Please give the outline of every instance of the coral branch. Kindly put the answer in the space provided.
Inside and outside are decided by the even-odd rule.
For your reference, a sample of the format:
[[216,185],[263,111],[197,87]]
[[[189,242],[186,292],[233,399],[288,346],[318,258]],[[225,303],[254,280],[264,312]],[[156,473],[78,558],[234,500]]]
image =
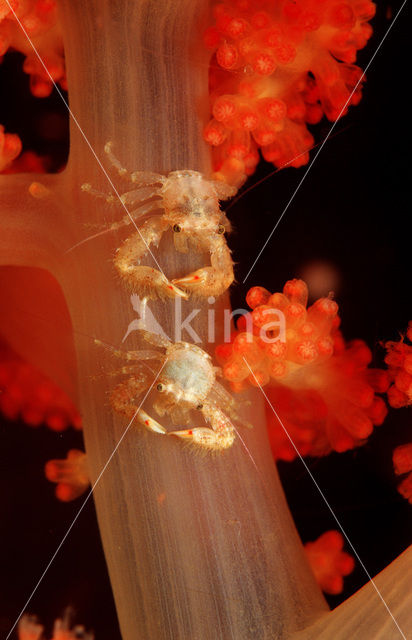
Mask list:
[[69,245],[74,239],[67,202],[63,206],[63,193],[61,188],[64,183],[64,175],[21,174],[0,176],[1,219],[0,250],[0,281],[2,293],[0,320],[0,334],[19,355],[34,366],[73,398],[75,394],[75,364],[73,351],[72,328],[63,296],[56,282],[60,277],[62,266],[62,248],[65,240]]
[[346,640],[350,638],[354,640],[361,640],[369,637],[375,640],[397,640],[408,637],[411,631],[412,593],[410,587],[412,576],[412,546],[374,578],[374,584],[369,582],[353,596],[331,612],[319,620],[316,624],[302,632],[292,636],[292,640]]
[[[62,209],[59,205],[58,186],[61,182],[61,175],[24,174],[20,175],[0,175],[1,223],[2,231],[0,237],[0,265],[19,265],[45,268],[55,271],[61,245],[61,239],[67,231],[65,220]],[[42,184],[46,189],[43,193],[43,197],[37,198],[30,194],[30,187],[33,183]]]
[[[98,477],[117,443],[122,442],[95,489],[97,512],[124,640],[146,639],[235,637],[239,640],[255,635],[278,637],[305,625],[327,608],[308,567],[277,478],[264,427],[264,418],[258,394],[253,402],[254,429],[244,438],[255,466],[240,442],[221,456],[201,458],[171,439],[144,432],[108,409],[107,394],[113,387],[113,364],[109,354],[102,354],[91,338],[96,337],[117,347],[133,316],[128,293],[116,279],[111,258],[125,236],[123,229],[104,235],[62,257],[61,279],[74,325],[79,361],[79,385],[86,447],[92,482]],[[161,172],[189,168],[210,176],[209,151],[201,141],[202,126],[207,118],[207,56],[197,48],[205,8],[202,0],[164,0],[154,3],[104,2],[97,0],[80,4],[67,0],[61,2],[64,33],[70,35],[65,44],[71,108],[100,159],[107,139],[122,150],[122,163],[131,170]],[[66,175],[70,217],[80,239],[86,235],[82,223],[119,220],[119,210],[82,194],[79,186],[86,182],[107,193],[106,179],[72,123],[70,159]],[[193,271],[204,265],[204,256],[175,254],[171,237],[165,234],[156,256],[170,279]],[[151,302],[150,309],[169,337],[175,337],[174,301]],[[183,318],[200,309],[192,326],[206,346],[208,303],[186,301],[182,307]],[[229,305],[226,297],[216,307],[216,325],[220,326],[223,307]],[[115,185],[121,189],[121,177],[114,177]]]

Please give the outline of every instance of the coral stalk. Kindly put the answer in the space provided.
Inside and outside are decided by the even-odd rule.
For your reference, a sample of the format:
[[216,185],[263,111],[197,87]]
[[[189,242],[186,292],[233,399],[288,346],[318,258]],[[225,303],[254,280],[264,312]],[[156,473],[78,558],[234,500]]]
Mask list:
[[412,576],[412,549],[409,548],[374,578],[374,584],[368,583],[354,595],[330,613],[326,615],[311,627],[292,636],[292,640],[346,640],[350,638],[370,638],[374,640],[398,640],[402,638],[406,639],[410,632],[411,626],[411,619],[412,595],[410,587]]
[[[200,458],[184,448],[131,427],[94,492],[99,522],[124,640],[199,637],[250,637],[251,630],[266,638],[303,626],[326,607],[308,570],[276,476],[266,438],[262,413],[255,409],[255,430],[246,438],[259,472],[239,445],[223,456]],[[164,0],[158,3],[90,2],[86,7],[63,1],[64,33],[70,33],[66,56],[71,105],[94,148],[101,151],[105,142],[111,139],[122,152],[122,161],[133,170],[168,171],[185,168],[210,173],[208,148],[200,141],[207,108],[207,56],[195,49],[205,7],[203,2]],[[113,236],[68,255],[77,277],[70,270],[64,280],[69,304],[74,310],[73,320],[76,330],[118,344],[132,316],[128,294],[115,278],[110,258],[117,245]],[[107,408],[107,392],[113,385],[111,377],[97,385],[89,379],[96,371],[96,360],[101,357],[85,339],[76,340],[81,363],[80,384],[86,447],[93,481],[97,478],[128,424]],[[107,186],[74,126],[68,175],[72,187],[87,181],[107,192]],[[160,245],[159,260],[170,278],[203,266],[197,256],[177,257],[168,239]],[[174,335],[174,303],[161,302],[150,306],[169,337]],[[199,320],[191,324],[206,343],[207,304],[187,302],[183,308],[183,316],[200,307]],[[81,221],[103,220],[102,206],[78,195]],[[227,297],[216,309],[216,326],[218,321]],[[113,365],[109,358],[106,365],[109,372]],[[96,296],[91,309],[90,294]],[[84,270],[89,274],[84,287]]]

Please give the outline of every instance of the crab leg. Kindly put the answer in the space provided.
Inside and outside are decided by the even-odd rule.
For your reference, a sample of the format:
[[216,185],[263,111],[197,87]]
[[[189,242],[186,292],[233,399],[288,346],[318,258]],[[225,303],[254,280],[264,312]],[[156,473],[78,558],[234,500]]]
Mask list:
[[150,384],[152,377],[147,373],[142,371],[138,376],[132,376],[124,382],[117,385],[111,394],[110,398],[111,404],[114,410],[124,415],[128,418],[132,418],[136,413],[136,421],[150,431],[163,435],[166,433],[166,429],[150,416],[141,408],[138,407],[137,400],[139,396]]
[[[139,202],[143,202],[159,194],[150,186],[142,187],[126,192],[119,196],[113,193],[109,194],[94,189],[90,183],[85,183],[81,185],[81,190],[99,199],[103,199],[109,204],[115,204],[119,202],[125,205],[128,204],[133,205]],[[150,204],[156,204],[158,208],[162,208],[159,200],[157,200]]]
[[[128,374],[135,375],[136,373],[136,364],[128,366],[124,366],[113,371],[102,373],[98,375],[103,376],[109,378],[113,377],[117,377],[120,375],[130,375]],[[149,371],[153,372],[153,376],[155,373],[149,365],[145,365]],[[95,375],[93,379],[98,378]]]
[[[99,223],[97,227],[103,229],[94,234],[85,238],[77,243],[69,249],[69,252],[90,241],[97,238],[128,225],[133,224],[136,226],[136,221],[147,214],[152,213],[157,209],[159,209],[159,201],[155,200],[140,206],[123,217],[120,221],[112,223],[108,226]],[[97,225],[91,225],[95,227]]]
[[150,386],[152,376],[148,372],[142,371],[139,374],[132,376],[124,382],[118,384],[111,393],[110,398],[110,402],[114,410],[124,415],[129,418],[132,418],[138,408],[138,398],[148,386]]
[[114,260],[115,267],[128,284],[144,296],[149,298],[162,297],[173,297],[178,296],[188,298],[187,294],[172,283],[158,270],[151,267],[139,265],[140,260],[148,253],[151,244],[158,245],[162,236],[168,225],[161,217],[151,217],[143,224],[138,231],[125,240],[117,251]]
[[[172,344],[169,339],[157,333],[149,331],[144,328],[140,328],[139,331],[141,336],[148,342],[152,345],[163,348],[167,348]],[[162,357],[163,357],[163,354],[159,354],[159,352],[155,352]]]
[[214,239],[211,254],[211,266],[202,268],[184,277],[172,280],[172,283],[181,287],[186,291],[203,296],[219,296],[227,290],[234,280],[233,263],[229,249],[223,236],[219,236]]
[[163,183],[165,180],[165,176],[152,172],[141,172],[137,171],[130,173],[126,168],[122,166],[119,160],[115,156],[112,151],[113,143],[110,141],[106,143],[104,150],[111,164],[118,172],[119,176],[124,177],[134,183],[145,185],[150,185],[158,183]]
[[114,222],[108,225],[101,223],[86,223],[85,226],[92,228],[100,228],[102,231],[96,235],[102,235],[105,233],[116,230],[125,226],[136,223],[141,218],[149,214],[151,214],[155,211],[161,209],[158,200],[154,200],[147,203],[142,204],[125,215],[120,221]]
[[163,357],[162,354],[157,351],[153,350],[148,350],[126,351],[116,349],[110,345],[107,344],[98,339],[94,339],[94,343],[98,346],[102,347],[111,352],[115,356],[122,359],[135,361],[138,360],[143,360],[158,359]]
[[207,403],[203,405],[202,412],[205,418],[210,424],[212,428],[204,427],[199,427],[185,430],[169,432],[168,435],[176,436],[205,449],[212,450],[219,450],[226,449],[232,446],[235,438],[235,430],[231,421],[216,405]]
[[[225,407],[225,410],[233,420],[239,423],[244,427],[249,428],[253,428],[253,425],[248,421],[242,418],[238,413],[236,409],[237,402],[234,398],[220,383],[216,381],[211,391],[208,400]],[[251,402],[243,400],[239,403],[244,407],[248,406]]]

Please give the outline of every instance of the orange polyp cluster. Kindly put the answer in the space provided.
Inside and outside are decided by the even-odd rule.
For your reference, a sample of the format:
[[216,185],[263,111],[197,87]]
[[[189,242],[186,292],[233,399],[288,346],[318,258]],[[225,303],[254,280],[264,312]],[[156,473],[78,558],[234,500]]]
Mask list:
[[[308,289],[303,281],[295,279],[286,283],[282,293],[272,293],[261,287],[252,287],[245,298],[252,311],[241,318],[229,344],[220,345],[215,351],[224,375],[236,392],[251,386],[266,386],[265,392],[279,420],[270,406],[266,407],[273,454],[277,459],[292,460],[298,455],[323,456],[333,450],[342,452],[363,444],[375,426],[382,424],[387,412],[385,402],[375,394],[387,392],[389,384],[388,373],[382,370],[367,368],[371,361],[371,353],[364,341],[356,340],[346,345],[339,330],[338,304],[330,297],[320,298],[307,308]],[[278,320],[284,318],[284,325]]]
[[412,342],[412,321],[411,321],[406,332],[406,336],[401,338],[399,342],[390,341],[386,342],[385,347],[387,351],[385,361],[388,366],[388,372],[393,383],[390,387],[387,394],[389,404],[394,408],[401,408],[412,404],[412,346],[405,341]]
[[393,458],[394,470],[397,475],[401,475],[412,471],[412,442],[404,445],[399,446],[394,450],[393,454]]
[[0,164],[0,172],[4,174],[23,173],[46,173],[50,163],[50,158],[46,156],[41,156],[32,150],[21,153],[20,154],[21,144],[20,142],[19,148],[16,152],[17,157],[9,163],[8,163],[6,168],[1,169],[1,161]]
[[251,326],[251,331],[241,331],[234,337],[231,350],[226,344],[224,350],[216,350],[223,367],[224,376],[234,384],[236,390],[240,390],[241,383],[247,382],[257,385],[255,376],[267,382],[286,377],[302,365],[322,361],[333,353],[333,339],[331,333],[338,325],[338,305],[330,298],[321,298],[307,309],[308,291],[305,282],[295,279],[286,283],[282,293],[273,294],[261,287],[254,287],[248,291],[246,301],[253,311],[241,318],[238,324],[240,330]]
[[400,483],[398,486],[399,493],[412,504],[412,442],[398,447],[393,451],[393,462],[395,474],[400,475],[408,474]]
[[33,94],[38,97],[48,96],[52,91],[53,83],[27,39],[20,25],[22,25],[51,76],[54,81],[59,83],[62,88],[67,89],[62,36],[57,20],[57,6],[55,0],[16,0],[10,3],[13,10],[4,2],[0,1],[0,56],[4,55],[9,49],[17,50],[23,53],[26,57],[23,67],[24,71],[30,75],[30,87]]
[[387,390],[389,382],[385,371],[367,368],[371,358],[370,350],[362,341],[355,341],[342,347],[340,334],[335,342],[333,354],[322,362],[307,365],[276,385],[270,385],[265,391],[268,398],[277,415],[267,406],[267,414],[271,444],[275,458],[287,461],[293,460],[299,454],[303,456],[322,456],[334,451],[343,452],[363,444],[372,432],[374,427],[383,423],[387,413],[386,404],[376,393],[383,393]]
[[21,419],[27,424],[34,427],[44,424],[54,431],[61,431],[71,426],[77,429],[82,428],[80,415],[72,402],[65,393],[39,371],[19,358],[6,344],[0,342],[0,410],[7,419],[12,420]]
[[22,147],[22,143],[17,135],[4,132],[4,127],[0,124],[0,172],[10,165],[16,157],[20,154]]
[[[368,22],[374,15],[376,5],[368,0],[283,0],[244,2],[236,0],[223,0],[214,4],[214,25],[205,30],[204,45],[214,53],[210,74],[210,94],[212,119],[205,128],[204,137],[213,147],[215,177],[239,186],[247,176],[252,174],[259,159],[258,148],[266,160],[278,167],[289,166],[299,167],[308,161],[308,150],[313,146],[313,139],[305,125],[318,123],[324,114],[331,120],[336,120],[349,104],[358,104],[361,94],[358,85],[363,72],[354,65],[357,50],[363,48],[371,34],[371,28]],[[241,133],[243,139],[242,151],[233,163],[232,146]]]
[[325,593],[333,595],[340,594],[343,590],[343,577],[349,575],[353,570],[355,566],[354,558],[343,550],[344,544],[343,536],[337,530],[332,530],[324,533],[315,541],[306,543],[304,547],[311,568],[320,587]]
[[[94,634],[86,632],[85,628],[81,625],[77,625],[73,626],[71,622],[71,609],[68,609],[62,619],[57,619],[54,623],[52,634],[49,640],[94,640]],[[17,627],[17,634],[18,640],[46,640],[45,632],[44,626],[40,624],[35,616],[24,614],[19,620]]]
[[58,499],[63,502],[68,502],[74,500],[84,493],[90,484],[86,454],[82,451],[74,449],[69,451],[66,459],[56,459],[48,461],[45,466],[45,475],[48,480],[57,484],[55,494]]

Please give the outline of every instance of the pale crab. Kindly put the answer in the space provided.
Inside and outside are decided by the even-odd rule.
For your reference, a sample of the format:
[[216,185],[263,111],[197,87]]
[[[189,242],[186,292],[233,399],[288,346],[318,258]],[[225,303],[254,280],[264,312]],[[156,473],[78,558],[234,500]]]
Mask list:
[[[138,332],[153,346],[161,348],[161,350],[118,351],[96,340],[96,343],[109,349],[118,357],[135,363],[121,369],[120,373],[132,374],[125,382],[119,383],[111,393],[110,402],[115,411],[135,420],[147,429],[158,434],[177,436],[205,450],[215,451],[229,448],[233,444],[236,432],[232,421],[242,422],[236,412],[234,397],[215,379],[220,372],[219,368],[214,366],[210,355],[198,346],[184,342],[172,342],[158,334],[142,329]],[[168,415],[174,424],[189,424],[193,418],[190,414],[193,409],[199,411],[210,426],[200,426],[187,429],[168,432],[161,424],[141,408],[142,398],[153,387],[153,408],[159,416]],[[243,426],[251,426],[244,422]]]
[[[130,205],[132,209],[121,221],[113,223],[106,231],[115,230],[134,223],[137,231],[126,239],[116,251],[114,263],[119,273],[135,291],[148,298],[181,296],[186,299],[191,293],[204,297],[220,295],[230,286],[234,278],[231,255],[224,236],[225,231],[230,229],[230,224],[219,204],[219,200],[225,200],[235,195],[237,188],[220,181],[208,180],[199,172],[186,169],[171,172],[166,176],[158,173],[137,171],[129,172],[112,153],[112,142],[105,144],[105,151],[111,164],[119,174],[134,185],[133,189],[122,194],[120,200],[125,209]],[[175,249],[181,253],[210,253],[211,266],[201,268],[185,276],[169,281],[161,270],[140,264],[153,245],[157,247],[163,235],[169,228],[173,231]],[[82,185],[82,190],[112,203],[120,201],[116,196],[104,194],[95,190],[88,183]]]

